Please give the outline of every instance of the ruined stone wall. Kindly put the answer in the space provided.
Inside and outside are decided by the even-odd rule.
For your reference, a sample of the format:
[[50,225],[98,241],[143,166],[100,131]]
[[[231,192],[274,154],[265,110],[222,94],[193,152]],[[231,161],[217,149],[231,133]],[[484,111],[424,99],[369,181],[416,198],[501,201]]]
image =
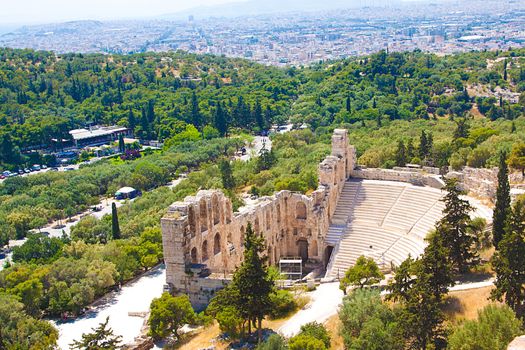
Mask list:
[[[262,234],[266,240],[268,257],[271,264],[276,264],[282,256],[297,256],[320,262],[324,260],[325,236],[328,230],[330,219],[335,210],[340,193],[356,162],[355,149],[348,144],[347,130],[335,130],[332,139],[332,153],[319,166],[319,188],[308,196],[288,191],[282,191],[272,196],[260,198],[257,203],[243,207],[237,214],[233,212],[230,200],[219,190],[200,191],[197,195],[188,197],[182,202],[175,202],[161,221],[164,255],[167,271],[167,284],[175,294],[184,293],[188,294],[195,308],[202,308],[207,304],[215,292],[226,285],[229,276],[242,260],[245,230],[250,222],[255,232]],[[213,274],[203,278],[195,274],[197,264],[204,264]]]
[[460,184],[462,190],[467,192],[476,197],[489,200],[494,201],[496,193],[498,181],[497,178],[498,168],[492,168],[488,169],[484,168],[478,168],[466,167],[460,172],[450,172],[445,176],[448,178],[457,178]]
[[351,171],[351,176],[354,178],[366,179],[370,180],[393,181],[404,182],[414,184],[414,185],[425,186],[441,189],[444,184],[439,176],[418,171],[404,171],[387,169],[373,168],[356,168]]

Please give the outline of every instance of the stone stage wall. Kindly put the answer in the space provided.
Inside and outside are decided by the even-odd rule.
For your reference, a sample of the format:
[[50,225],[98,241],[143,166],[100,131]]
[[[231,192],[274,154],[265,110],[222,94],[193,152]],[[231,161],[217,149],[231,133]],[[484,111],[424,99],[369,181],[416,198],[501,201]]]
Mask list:
[[[323,263],[328,258],[324,256],[325,236],[339,197],[345,182],[355,167],[355,149],[348,144],[347,130],[335,130],[332,139],[332,153],[319,164],[319,188],[308,196],[288,191],[281,191],[272,196],[260,198],[256,204],[244,207],[237,213],[233,212],[230,200],[219,190],[200,191],[196,196],[187,197],[183,202],[177,202],[171,205],[167,213],[161,220],[164,256],[167,269],[167,285],[174,294],[187,293],[195,308],[201,309],[206,305],[217,290],[224,287],[229,276],[243,259],[243,243],[246,227],[250,223],[254,231],[263,235],[267,244],[267,253],[270,264],[276,264],[281,257],[292,256]],[[211,275],[199,278],[199,270],[208,269]]]

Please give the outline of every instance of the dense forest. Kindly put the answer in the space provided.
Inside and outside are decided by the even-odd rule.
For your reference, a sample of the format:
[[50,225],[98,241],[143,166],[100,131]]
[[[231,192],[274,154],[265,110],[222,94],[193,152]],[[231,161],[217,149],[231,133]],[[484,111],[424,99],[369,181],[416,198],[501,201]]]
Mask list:
[[48,148],[53,146],[52,139],[68,138],[70,129],[96,124],[116,124],[129,127],[138,138],[164,141],[186,130],[188,123],[206,134],[226,135],[233,127],[258,132],[269,128],[271,124],[289,120],[308,123],[312,129],[342,123],[364,125],[367,120],[381,126],[395,120],[427,120],[446,116],[452,118],[463,117],[474,109],[477,116],[484,116],[491,120],[516,118],[522,115],[524,99],[518,105],[494,94],[496,87],[504,90],[521,92],[525,90],[525,74],[522,68],[525,52],[521,51],[467,53],[442,57],[419,52],[391,53],[381,52],[369,57],[319,63],[310,67],[282,69],[264,66],[245,60],[177,52],[171,53],[116,56],[71,54],[58,56],[54,53],[26,50],[0,49],[0,163],[7,169],[30,161],[21,153],[34,148]]
[[[23,323],[41,331],[42,339],[34,339],[35,344],[54,343],[57,332],[38,320],[44,316],[77,315],[96,298],[162,260],[162,251],[159,220],[169,204],[204,188],[222,188],[232,200],[236,209],[242,205],[241,194],[266,195],[285,189],[305,193],[317,188],[317,165],[329,152],[333,128],[342,127],[349,129],[351,143],[357,147],[360,165],[388,168],[410,162],[458,169],[464,166],[489,167],[497,165],[500,150],[517,153],[512,168],[523,170],[525,149],[525,74],[521,68],[525,62],[525,51],[477,52],[442,57],[419,52],[391,53],[382,52],[370,56],[284,69],[259,65],[245,60],[177,53],[114,56],[70,54],[58,56],[53,53],[22,50],[0,49],[0,169],[15,169],[33,160],[26,152],[31,149],[52,147],[51,139],[68,137],[69,129],[95,124],[116,124],[128,127],[142,140],[157,139],[165,143],[163,150],[144,152],[136,159],[106,159],[71,172],[50,172],[24,177],[8,178],[0,184],[0,246],[58,219],[66,219],[84,211],[122,186],[133,186],[143,191],[145,195],[118,208],[118,216],[85,217],[73,228],[70,237],[53,238],[32,233],[21,247],[14,249],[13,262],[0,272],[0,298],[17,310],[24,310],[19,323],[11,323],[9,335],[14,343],[22,336],[14,331]],[[231,161],[233,153],[245,144],[242,132],[259,133],[274,124],[288,122],[307,128],[272,137],[273,147],[246,162]],[[184,172],[189,176],[172,189],[164,185]],[[119,225],[118,236],[115,231],[115,220]]]

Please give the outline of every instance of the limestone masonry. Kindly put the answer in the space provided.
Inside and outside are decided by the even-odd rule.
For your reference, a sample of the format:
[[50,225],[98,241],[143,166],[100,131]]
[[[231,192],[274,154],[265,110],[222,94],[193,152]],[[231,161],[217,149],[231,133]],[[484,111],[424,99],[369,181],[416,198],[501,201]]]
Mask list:
[[[308,196],[283,190],[272,196],[260,198],[255,205],[244,207],[237,213],[233,212],[230,200],[219,190],[202,191],[170,206],[168,211],[161,221],[164,256],[167,272],[166,279],[168,289],[175,294],[188,294],[193,305],[198,309],[204,308],[217,290],[223,288],[228,282],[231,274],[242,261],[244,234],[247,226],[250,222],[255,232],[263,235],[266,241],[269,264],[277,264],[282,257],[300,257],[303,261],[333,270],[334,261],[330,263],[332,252],[339,250],[338,240],[344,241],[345,232],[353,232],[349,219],[340,220],[339,212],[334,216],[342,192],[349,178],[403,182],[425,188],[431,187],[439,189],[444,184],[433,168],[416,170],[405,168],[392,170],[360,168],[356,165],[356,149],[349,144],[347,130],[335,129],[332,138],[332,152],[319,165],[319,184],[317,190]],[[405,234],[409,234],[411,229],[398,228],[394,244]],[[424,246],[423,237],[416,247],[416,255]],[[343,203],[339,203],[339,211],[345,208]],[[429,222],[424,228],[433,226],[433,222]],[[389,214],[392,209],[387,209],[383,215]],[[392,201],[392,207],[398,202]],[[336,238],[333,232],[339,232]]]

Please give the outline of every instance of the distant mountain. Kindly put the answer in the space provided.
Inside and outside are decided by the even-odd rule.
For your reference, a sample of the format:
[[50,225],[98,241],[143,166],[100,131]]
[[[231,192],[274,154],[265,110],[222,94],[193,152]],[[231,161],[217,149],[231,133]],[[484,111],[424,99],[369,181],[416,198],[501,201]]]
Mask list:
[[291,12],[303,12],[322,11],[351,8],[381,6],[395,6],[401,4],[403,0],[267,0],[263,1],[257,0],[248,0],[212,6],[203,6],[167,15],[161,16],[162,19],[184,19],[191,15],[198,19],[213,17],[226,17],[251,16],[265,14],[271,14]]

